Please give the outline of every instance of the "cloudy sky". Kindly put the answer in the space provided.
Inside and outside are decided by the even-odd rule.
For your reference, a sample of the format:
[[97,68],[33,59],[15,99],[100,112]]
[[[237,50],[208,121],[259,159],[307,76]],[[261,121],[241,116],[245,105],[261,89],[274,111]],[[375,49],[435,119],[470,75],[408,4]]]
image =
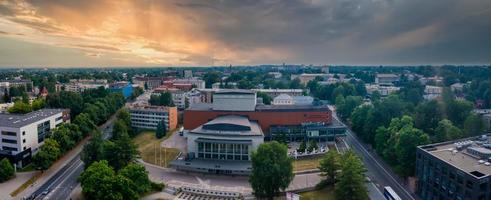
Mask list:
[[122,66],[181,66],[246,65],[292,63],[298,64],[363,65],[450,64],[491,64],[491,0],[253,0],[38,0],[0,0],[0,67],[19,67],[40,66],[45,67]]

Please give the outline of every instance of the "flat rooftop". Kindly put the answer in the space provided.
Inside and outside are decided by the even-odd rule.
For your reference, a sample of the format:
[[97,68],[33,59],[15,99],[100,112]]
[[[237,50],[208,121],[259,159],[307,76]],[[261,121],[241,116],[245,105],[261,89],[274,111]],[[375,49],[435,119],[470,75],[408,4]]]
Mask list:
[[420,149],[427,152],[431,155],[459,169],[464,172],[469,174],[477,178],[483,178],[491,175],[491,134],[481,138],[481,136],[477,137],[458,140],[434,144],[419,146]]
[[[328,107],[326,106],[303,105],[256,105],[256,107],[255,111],[264,112],[276,111],[279,112],[292,112],[311,111],[330,111]],[[188,110],[205,111],[214,111],[213,108],[213,104],[209,103],[196,103],[198,104],[194,104],[188,108]]]
[[48,117],[61,113],[66,110],[64,109],[40,109],[42,110],[34,111],[29,113],[23,114],[12,114],[4,113],[0,114],[0,126],[3,127],[19,128],[30,124],[47,118]]
[[257,122],[251,121],[246,117],[234,115],[226,115],[218,117],[213,120],[190,131],[190,133],[208,135],[226,135],[247,136],[262,136],[263,132]]

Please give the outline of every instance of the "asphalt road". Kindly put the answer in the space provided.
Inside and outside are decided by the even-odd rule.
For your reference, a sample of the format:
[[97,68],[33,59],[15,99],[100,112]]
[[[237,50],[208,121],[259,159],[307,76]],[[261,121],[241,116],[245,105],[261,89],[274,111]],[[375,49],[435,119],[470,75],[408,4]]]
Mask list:
[[[77,186],[78,182],[77,179],[83,171],[84,165],[80,158],[80,153],[73,158],[57,172],[47,181],[38,188],[35,192],[30,195],[36,200],[47,199],[52,199],[56,200],[60,199],[70,199],[70,195],[73,189]],[[116,118],[116,115],[113,115],[106,123],[99,127],[99,130],[103,131],[103,138],[107,139],[111,136],[113,124]]]
[[[364,164],[367,170],[367,175],[371,181],[380,192],[383,192],[383,188],[386,186],[390,186],[403,200],[419,200],[419,198],[414,194],[410,192],[408,188],[401,184],[403,180],[392,172],[390,168],[381,160],[376,156],[374,152],[369,151],[359,140],[353,132],[348,128],[347,134],[346,141],[357,154],[361,157]],[[339,120],[334,111],[332,116]]]

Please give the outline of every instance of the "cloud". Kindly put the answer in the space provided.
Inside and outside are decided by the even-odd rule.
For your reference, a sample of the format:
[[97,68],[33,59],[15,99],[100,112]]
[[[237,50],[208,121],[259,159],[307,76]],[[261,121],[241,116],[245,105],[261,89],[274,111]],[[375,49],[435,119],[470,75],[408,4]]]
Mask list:
[[[80,51],[80,56],[98,58],[102,55],[94,52],[104,52],[102,57],[112,59],[108,64],[127,65],[138,63],[142,65],[228,65],[273,63],[338,64],[436,64],[448,62],[461,63],[491,63],[491,30],[491,1],[485,0],[295,0],[215,0],[205,1],[183,0],[169,0],[165,1],[151,0],[134,1],[128,0],[42,0],[5,0],[0,2],[0,36],[57,48],[69,48]],[[93,62],[103,62],[99,59]]]

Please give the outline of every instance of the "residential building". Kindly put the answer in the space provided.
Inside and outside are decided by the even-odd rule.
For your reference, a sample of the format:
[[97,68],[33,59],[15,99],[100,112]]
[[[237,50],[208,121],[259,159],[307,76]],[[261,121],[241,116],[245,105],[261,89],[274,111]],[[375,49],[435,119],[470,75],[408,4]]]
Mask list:
[[246,175],[250,173],[252,168],[250,162],[252,152],[256,150],[260,144],[264,143],[264,136],[262,131],[257,122],[251,120],[244,116],[232,115],[219,116],[210,121],[203,124],[191,130],[184,135],[187,137],[187,160],[172,161],[172,166],[179,170],[218,174],[227,174]]
[[189,84],[196,88],[200,89],[204,89],[206,85],[205,83],[206,82],[202,80],[197,78],[187,78],[183,79],[176,79],[172,80],[172,83],[175,84]]
[[179,109],[185,109],[186,107],[186,92],[180,89],[172,87],[170,88],[165,86],[161,86],[161,87],[154,89],[153,93],[151,93],[155,95],[159,95],[162,93],[167,92],[171,93],[172,97],[172,100],[175,106]]
[[305,85],[309,82],[313,80],[317,77],[319,77],[323,79],[326,79],[333,75],[327,74],[310,74],[302,73],[304,74],[297,75],[293,75],[291,76],[291,80],[298,78],[299,79],[301,84]]
[[474,109],[473,112],[481,116],[487,121],[491,128],[491,109]]
[[238,86],[236,82],[216,82],[218,83],[213,83],[212,85],[212,89],[237,89]]
[[273,76],[273,78],[278,79],[282,77],[282,73],[278,72],[268,72],[268,76],[269,75]]
[[6,157],[19,168],[23,167],[30,163],[32,155],[36,154],[41,146],[43,145],[45,139],[53,128],[58,127],[61,123],[70,121],[69,109],[40,109],[42,110],[35,111],[25,114],[0,114],[0,159]]
[[166,79],[167,78],[159,77],[133,77],[132,81],[134,85],[135,84],[136,84],[140,87],[146,89],[150,89],[150,90],[161,86],[164,82]]
[[452,91],[452,92],[457,93],[463,92],[465,85],[466,84],[460,83],[455,83],[450,86],[450,87]]
[[375,78],[375,83],[378,84],[392,85],[400,81],[400,76],[396,74],[377,74]]
[[441,97],[443,90],[443,88],[438,86],[434,86],[426,85],[425,88],[423,97],[427,100],[431,100],[436,99]]
[[271,89],[252,89],[252,91],[257,92],[265,93],[269,96],[273,98],[274,98],[282,94],[286,94],[292,96],[299,96],[303,95],[304,91],[303,89],[273,89],[269,88]]
[[425,145],[417,147],[416,154],[416,176],[417,194],[424,200],[444,199],[469,200],[478,200],[491,199],[491,139],[490,134],[476,137],[440,143]]
[[366,87],[367,94],[373,94],[373,92],[377,91],[382,96],[387,96],[400,90],[400,87],[384,85],[372,84],[365,84],[365,89]]
[[159,123],[162,122],[168,132],[169,131],[177,128],[178,120],[178,115],[176,107],[152,106],[142,106],[136,105],[129,108],[131,120],[131,124],[133,128],[148,130],[156,130]]
[[431,85],[439,85],[443,83],[443,78],[439,76],[434,76],[432,77],[420,77],[419,80],[422,85],[426,85],[430,84]]
[[107,82],[107,80],[101,79],[72,79],[68,82],[70,83],[60,84],[56,84],[56,91],[60,91],[62,90],[66,91],[77,92],[77,93],[82,92],[88,89],[96,89],[100,87],[108,88],[109,86]]

